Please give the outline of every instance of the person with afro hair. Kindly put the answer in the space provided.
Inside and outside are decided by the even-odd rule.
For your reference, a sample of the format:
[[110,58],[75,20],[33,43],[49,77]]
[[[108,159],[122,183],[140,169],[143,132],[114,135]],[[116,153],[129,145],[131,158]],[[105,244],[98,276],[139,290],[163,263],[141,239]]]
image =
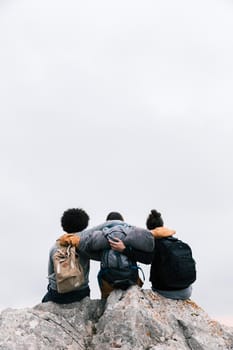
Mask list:
[[[66,304],[82,300],[85,296],[90,296],[90,290],[88,280],[90,265],[89,258],[85,255],[80,252],[79,254],[80,264],[82,265],[84,273],[84,283],[76,290],[70,292],[64,293],[59,293],[57,290],[56,278],[54,269],[53,256],[58,248],[55,244],[51,249],[49,255],[48,274],[48,278],[49,282],[46,295],[43,297],[42,302],[52,301],[59,304]],[[88,214],[82,209],[76,208],[72,208],[74,209],[69,209],[64,212],[61,218],[61,225],[64,231],[69,236],[72,241],[71,243],[75,245],[78,243],[82,234],[87,227],[88,226],[89,218]],[[78,233],[80,235],[75,235]]]

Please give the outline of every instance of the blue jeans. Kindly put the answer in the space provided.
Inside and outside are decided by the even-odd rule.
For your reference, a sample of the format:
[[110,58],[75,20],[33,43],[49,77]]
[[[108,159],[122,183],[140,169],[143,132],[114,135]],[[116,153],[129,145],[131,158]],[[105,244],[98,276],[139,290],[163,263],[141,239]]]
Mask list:
[[190,286],[186,288],[181,290],[167,291],[156,289],[153,287],[152,286],[152,290],[163,296],[167,298],[179,300],[184,300],[189,299],[192,293],[192,286]]

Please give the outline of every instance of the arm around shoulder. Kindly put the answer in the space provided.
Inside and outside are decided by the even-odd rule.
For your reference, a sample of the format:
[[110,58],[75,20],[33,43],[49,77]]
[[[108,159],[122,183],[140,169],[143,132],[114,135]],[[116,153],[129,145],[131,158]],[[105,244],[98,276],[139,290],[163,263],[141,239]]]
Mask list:
[[135,227],[131,227],[128,232],[126,237],[124,241],[125,243],[126,244],[131,246],[136,249],[140,251],[147,252],[153,252],[154,248],[154,237],[150,231],[142,228]]

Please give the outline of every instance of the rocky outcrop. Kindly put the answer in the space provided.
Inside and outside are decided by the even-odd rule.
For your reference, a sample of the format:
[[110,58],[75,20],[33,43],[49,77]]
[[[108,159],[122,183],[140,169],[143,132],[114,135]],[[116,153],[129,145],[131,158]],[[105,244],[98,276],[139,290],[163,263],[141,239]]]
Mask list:
[[224,350],[233,349],[233,329],[210,319],[204,311],[192,301],[177,301],[164,298],[149,290],[141,290],[135,286],[124,292],[120,290],[112,292],[106,303],[100,300],[92,300],[86,298],[80,302],[67,305],[58,305],[50,302],[38,305],[32,308],[18,310],[6,309],[0,315],[0,350],[81,350],[85,349],[96,350],[107,350],[114,349],[129,350],[133,349],[140,350],[185,350],[189,349],[196,350]]

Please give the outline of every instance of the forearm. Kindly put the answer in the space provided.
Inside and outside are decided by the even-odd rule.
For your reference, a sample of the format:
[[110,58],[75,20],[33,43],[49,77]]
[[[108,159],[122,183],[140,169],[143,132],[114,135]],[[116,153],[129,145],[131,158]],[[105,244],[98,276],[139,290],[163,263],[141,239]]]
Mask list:
[[98,230],[99,231],[95,231],[92,233],[89,232],[86,236],[86,234],[81,237],[80,243],[78,247],[79,250],[82,251],[87,252],[88,254],[100,251],[101,250],[108,248],[109,246],[108,240],[106,238],[103,232]]
[[109,246],[107,240],[105,236],[104,229],[105,228],[109,226],[116,225],[119,223],[115,221],[110,221],[109,223],[108,221],[101,224],[90,229],[86,230],[81,233],[80,232],[81,239],[79,245],[79,250],[81,251],[88,252],[88,254],[93,252],[105,249]]

